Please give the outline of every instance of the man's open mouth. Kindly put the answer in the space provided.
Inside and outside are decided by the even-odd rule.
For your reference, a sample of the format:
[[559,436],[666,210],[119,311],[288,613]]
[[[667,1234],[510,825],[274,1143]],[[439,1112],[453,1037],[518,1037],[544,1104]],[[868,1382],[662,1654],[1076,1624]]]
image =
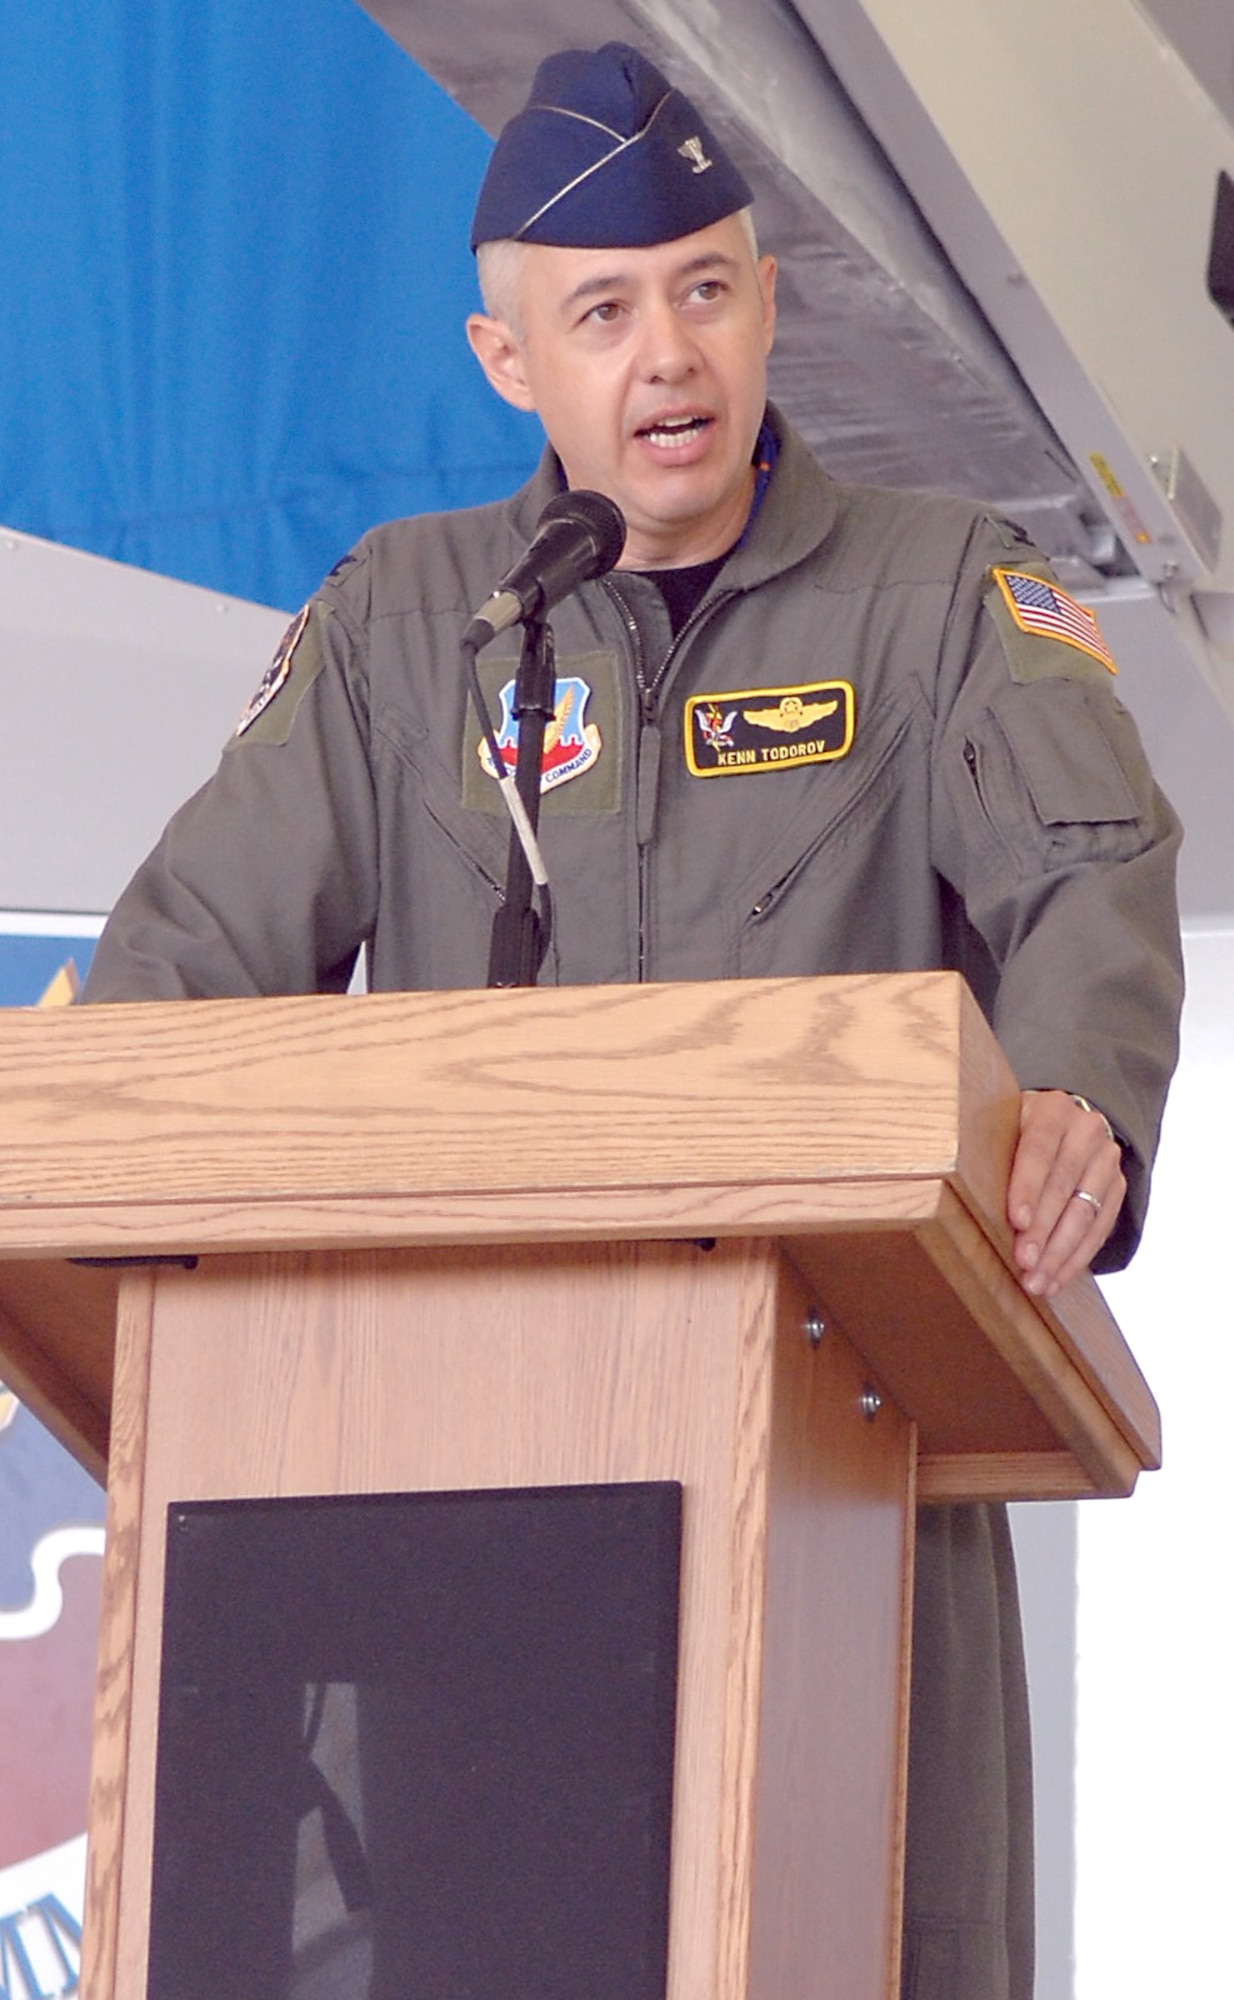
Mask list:
[[658,420],[639,429],[635,435],[660,446],[680,445],[689,441],[708,427],[713,419],[700,415]]

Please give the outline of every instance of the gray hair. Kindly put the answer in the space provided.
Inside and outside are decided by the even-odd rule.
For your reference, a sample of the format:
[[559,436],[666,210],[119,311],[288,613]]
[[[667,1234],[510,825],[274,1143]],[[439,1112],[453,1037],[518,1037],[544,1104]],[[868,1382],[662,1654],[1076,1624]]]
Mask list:
[[520,240],[505,238],[484,242],[477,246],[476,257],[477,276],[485,312],[492,318],[503,321],[518,338],[522,338],[521,303],[521,278],[528,246]]

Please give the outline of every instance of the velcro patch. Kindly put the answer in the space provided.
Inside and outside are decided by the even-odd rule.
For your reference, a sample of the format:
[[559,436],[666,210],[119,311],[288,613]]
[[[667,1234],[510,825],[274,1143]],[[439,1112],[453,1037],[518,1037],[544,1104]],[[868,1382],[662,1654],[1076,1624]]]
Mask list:
[[[616,657],[609,649],[556,659],[555,715],[546,732],[542,766],[541,792],[543,812],[616,813],[621,800],[621,734]],[[486,701],[494,720],[499,745],[507,770],[517,769],[518,725],[511,712],[517,661],[490,656],[476,663]],[[491,773],[487,744],[481,739],[478,721],[470,701],[466,710],[462,756],[462,795],[464,806],[504,816],[505,808]]]
[[[554,715],[544,734],[540,787],[542,795],[576,778],[593,767],[602,752],[603,742],[598,724],[585,720],[592,689],[582,675],[557,676],[554,691]],[[494,736],[503,762],[500,771],[495,767],[487,739],[481,739],[476,750],[483,768],[490,778],[502,777],[517,770],[520,726],[514,712],[516,680],[513,676],[500,688],[501,719]]]
[[840,679],[810,684],[723,692],[690,697],[684,711],[685,754],[688,771],[700,778],[747,771],[780,771],[842,758],[850,751],[855,729],[855,693],[851,684]]
[[994,566],[990,573],[1016,628],[1026,635],[1054,640],[1078,650],[1098,662],[1112,674],[1117,674],[1117,668],[1102,635],[1095,615],[1054,583],[1029,571]]
[[[269,708],[291,677],[294,656],[306,629],[312,608],[311,603],[304,606],[287,629],[268,668],[235,727],[232,741],[247,735],[260,718]],[[305,681],[306,687],[320,669],[319,655],[313,670]],[[286,728],[271,739],[278,742],[286,741]],[[286,720],[288,730],[295,709]]]

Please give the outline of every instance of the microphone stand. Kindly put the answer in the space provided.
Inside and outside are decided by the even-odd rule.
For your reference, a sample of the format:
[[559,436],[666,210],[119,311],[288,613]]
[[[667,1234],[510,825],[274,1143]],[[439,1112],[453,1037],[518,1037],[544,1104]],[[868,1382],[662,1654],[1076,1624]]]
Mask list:
[[[518,750],[515,785],[534,835],[539,825],[541,765],[545,732],[555,713],[555,651],[552,630],[545,619],[531,614],[524,620],[520,660],[515,681],[513,712],[518,724]],[[545,896],[545,921],[534,906],[532,873],[518,832],[511,827],[505,900],[496,915],[492,930],[487,983],[490,988],[535,985],[549,941],[549,910]]]

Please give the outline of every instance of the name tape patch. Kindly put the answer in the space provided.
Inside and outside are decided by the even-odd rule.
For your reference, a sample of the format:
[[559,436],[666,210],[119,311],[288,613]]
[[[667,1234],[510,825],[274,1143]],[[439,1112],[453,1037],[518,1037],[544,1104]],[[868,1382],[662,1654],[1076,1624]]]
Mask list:
[[840,679],[811,684],[697,695],[687,701],[684,713],[685,758],[690,773],[701,778],[751,771],[780,771],[842,758],[851,748],[855,727],[855,693],[851,684]]

